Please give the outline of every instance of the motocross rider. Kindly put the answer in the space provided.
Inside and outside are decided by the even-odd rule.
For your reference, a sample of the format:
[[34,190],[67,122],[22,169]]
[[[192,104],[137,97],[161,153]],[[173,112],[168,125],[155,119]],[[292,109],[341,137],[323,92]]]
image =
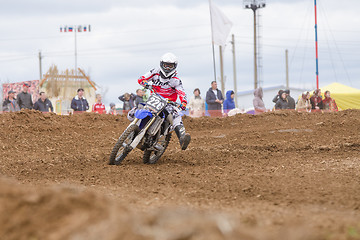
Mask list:
[[[182,110],[186,110],[187,101],[186,94],[183,88],[181,80],[177,77],[177,73],[176,69],[178,63],[177,58],[174,54],[170,53],[166,53],[161,57],[160,64],[160,69],[153,69],[138,79],[138,83],[143,86],[147,86],[149,81],[151,81],[153,89],[161,96],[174,102],[179,98],[181,102],[180,107]],[[185,151],[191,140],[191,135],[185,132],[185,128],[183,124],[182,119],[178,112],[173,105],[167,104],[166,109],[170,115],[171,113],[173,117],[173,127],[179,140],[182,151],[183,149]]]

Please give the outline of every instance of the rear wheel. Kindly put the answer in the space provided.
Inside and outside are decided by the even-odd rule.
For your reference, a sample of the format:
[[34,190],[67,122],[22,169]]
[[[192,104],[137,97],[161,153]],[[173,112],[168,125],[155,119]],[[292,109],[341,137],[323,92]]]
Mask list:
[[171,134],[169,134],[164,137],[160,138],[156,145],[158,145],[159,150],[144,150],[143,159],[143,163],[146,164],[154,164],[158,161],[165,151],[169,144],[171,138]]
[[109,161],[109,165],[119,165],[126,157],[131,151],[132,149],[130,146],[134,138],[138,133],[139,132],[139,128],[136,124],[129,126],[122,134],[115,145],[110,155]]

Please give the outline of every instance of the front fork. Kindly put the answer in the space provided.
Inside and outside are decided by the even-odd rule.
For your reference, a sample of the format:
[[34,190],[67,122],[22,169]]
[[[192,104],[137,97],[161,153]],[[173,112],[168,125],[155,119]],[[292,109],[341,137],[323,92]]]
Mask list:
[[[132,142],[130,145],[130,146],[133,150],[140,142],[143,138],[146,132],[153,123],[155,121],[156,117],[155,115],[145,126],[139,133],[136,137]],[[135,125],[139,119],[136,118],[133,122],[134,123],[135,121]]]

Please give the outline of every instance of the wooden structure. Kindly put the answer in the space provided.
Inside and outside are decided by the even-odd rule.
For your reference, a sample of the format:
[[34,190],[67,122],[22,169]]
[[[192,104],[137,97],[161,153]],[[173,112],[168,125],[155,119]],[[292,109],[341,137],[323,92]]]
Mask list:
[[77,93],[77,89],[82,88],[84,89],[84,97],[88,100],[90,107],[95,101],[95,91],[97,90],[96,85],[85,73],[82,69],[78,68],[77,71],[67,69],[61,72],[58,69],[56,65],[52,65],[45,75],[44,73],[43,78],[39,83],[40,91],[44,91],[52,102],[54,106],[55,110],[57,114],[69,114],[71,111],[70,105],[73,98]]

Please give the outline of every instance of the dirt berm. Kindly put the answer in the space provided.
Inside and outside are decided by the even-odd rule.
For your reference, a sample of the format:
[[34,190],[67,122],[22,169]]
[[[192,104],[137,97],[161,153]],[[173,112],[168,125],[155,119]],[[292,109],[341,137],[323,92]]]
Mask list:
[[112,147],[129,122],[122,116],[87,114],[70,116],[44,115],[39,112],[26,110],[19,113],[0,114],[0,239],[135,239],[173,240],[196,239],[273,239],[299,240],[304,239],[345,240],[360,239],[360,111],[352,110],[335,113],[319,113],[313,114],[290,112],[268,113],[256,116],[244,115],[220,119],[216,118],[183,119],[187,130],[192,136],[192,141],[187,151],[180,151],[175,134],[168,149],[160,161],[154,165],[142,165],[141,151],[137,150],[131,153],[121,166],[109,166],[107,162]]

